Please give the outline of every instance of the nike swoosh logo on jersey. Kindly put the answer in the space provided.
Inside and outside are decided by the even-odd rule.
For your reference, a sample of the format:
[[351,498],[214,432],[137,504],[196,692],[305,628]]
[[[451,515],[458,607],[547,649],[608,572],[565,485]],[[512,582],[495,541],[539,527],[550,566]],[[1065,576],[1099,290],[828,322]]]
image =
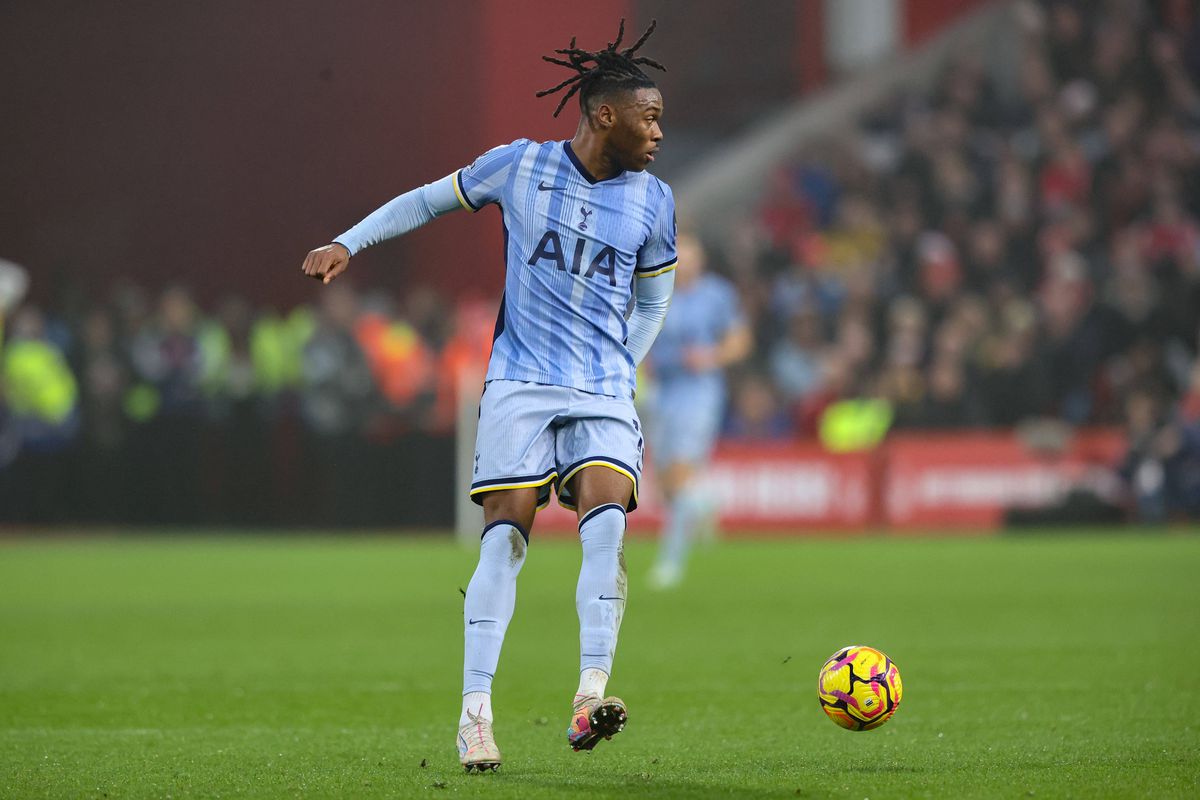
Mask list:
[[544,183],[544,181],[539,181],[538,190],[541,191],[564,190],[568,187],[565,186],[549,186]]

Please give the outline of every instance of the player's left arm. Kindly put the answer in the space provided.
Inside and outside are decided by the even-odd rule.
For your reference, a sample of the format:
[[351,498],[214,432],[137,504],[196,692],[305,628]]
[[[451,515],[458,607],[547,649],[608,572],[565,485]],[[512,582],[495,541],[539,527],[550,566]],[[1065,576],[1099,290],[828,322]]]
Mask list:
[[661,329],[665,320],[674,286],[674,270],[669,270],[651,277],[637,278],[635,286],[635,305],[628,321],[628,334],[626,343],[635,364],[640,365]]
[[663,191],[649,237],[639,251],[635,269],[634,308],[628,322],[629,330],[627,344],[636,366],[640,364],[649,351],[665,320],[674,286],[674,272],[677,261],[675,205],[672,192],[665,184],[661,184]]

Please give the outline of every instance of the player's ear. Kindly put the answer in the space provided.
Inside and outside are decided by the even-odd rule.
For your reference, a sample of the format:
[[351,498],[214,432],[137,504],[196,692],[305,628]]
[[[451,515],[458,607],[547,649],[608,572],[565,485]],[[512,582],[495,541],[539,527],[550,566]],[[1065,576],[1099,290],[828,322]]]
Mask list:
[[596,127],[605,129],[613,127],[616,122],[616,110],[609,104],[606,102],[599,104],[595,112]]

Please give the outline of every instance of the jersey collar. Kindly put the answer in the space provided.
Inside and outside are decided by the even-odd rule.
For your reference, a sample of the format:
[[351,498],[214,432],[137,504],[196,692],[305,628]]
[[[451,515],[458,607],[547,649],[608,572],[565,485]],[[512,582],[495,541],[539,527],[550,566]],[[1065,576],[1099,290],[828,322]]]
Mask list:
[[601,180],[596,178],[586,167],[577,156],[573,149],[569,140],[563,140],[563,148],[565,153],[573,165],[580,174],[588,183],[593,185],[604,182],[609,182],[624,176],[624,169],[609,178]]

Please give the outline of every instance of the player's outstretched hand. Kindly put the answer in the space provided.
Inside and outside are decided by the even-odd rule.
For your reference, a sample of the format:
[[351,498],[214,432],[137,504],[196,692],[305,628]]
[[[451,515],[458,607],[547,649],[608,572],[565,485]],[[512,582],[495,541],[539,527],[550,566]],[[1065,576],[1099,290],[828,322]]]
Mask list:
[[312,250],[307,254],[302,267],[303,274],[328,284],[346,270],[350,258],[350,254],[346,247],[337,242]]

